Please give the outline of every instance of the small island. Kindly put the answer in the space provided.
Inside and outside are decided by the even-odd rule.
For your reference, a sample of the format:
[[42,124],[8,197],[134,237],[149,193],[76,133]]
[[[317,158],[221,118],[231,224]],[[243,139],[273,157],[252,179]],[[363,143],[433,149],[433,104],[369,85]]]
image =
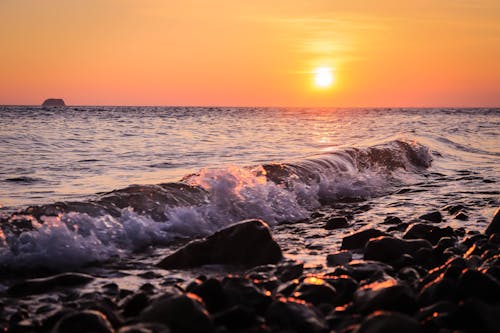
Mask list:
[[46,99],[42,104],[43,107],[62,107],[66,106],[66,105],[63,99],[49,98],[50,99]]

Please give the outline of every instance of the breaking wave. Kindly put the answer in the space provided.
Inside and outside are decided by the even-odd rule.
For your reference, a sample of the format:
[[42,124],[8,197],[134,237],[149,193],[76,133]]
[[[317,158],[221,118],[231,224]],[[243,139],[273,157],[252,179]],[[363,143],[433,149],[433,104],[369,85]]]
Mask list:
[[67,269],[98,261],[104,261],[131,251],[137,251],[151,245],[166,245],[177,237],[190,238],[207,235],[232,223],[247,218],[260,218],[272,225],[294,222],[309,217],[311,211],[325,204],[346,200],[361,200],[390,193],[408,177],[430,166],[431,156],[429,149],[417,142],[395,140],[387,143],[366,148],[350,148],[289,163],[273,163],[250,167],[229,166],[224,168],[204,169],[195,174],[187,176],[179,182],[154,185],[136,185],[96,196],[94,200],[83,202],[63,202],[39,206],[34,206],[2,218],[0,233],[0,265],[10,267],[26,267],[43,266],[53,268],[63,267]]

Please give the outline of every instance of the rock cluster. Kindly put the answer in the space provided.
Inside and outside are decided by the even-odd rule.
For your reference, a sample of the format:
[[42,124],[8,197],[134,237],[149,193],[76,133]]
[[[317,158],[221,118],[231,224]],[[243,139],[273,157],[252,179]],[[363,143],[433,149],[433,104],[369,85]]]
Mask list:
[[[402,239],[374,228],[362,230],[344,238],[342,245],[344,250],[328,255],[328,267],[310,271],[300,263],[282,259],[281,251],[274,241],[266,224],[259,220],[244,221],[197,242],[191,243],[159,263],[160,267],[190,267],[207,264],[243,264],[246,270],[239,275],[215,276],[200,275],[194,280],[157,287],[147,284],[134,291],[123,289],[112,283],[103,287],[103,292],[83,295],[75,291],[64,294],[62,307],[55,305],[28,314],[21,306],[18,311],[0,317],[0,327],[9,332],[119,332],[203,333],[244,332],[326,332],[362,333],[403,332],[408,333],[431,332],[500,332],[500,237],[497,214],[485,233],[463,233],[451,228],[441,228],[429,222],[409,225]],[[92,276],[70,273],[42,279],[28,280],[10,287],[6,292],[12,296],[39,294],[42,288],[74,288],[92,281]],[[392,216],[387,224],[402,224]],[[167,279],[170,272],[166,271],[162,279]]]

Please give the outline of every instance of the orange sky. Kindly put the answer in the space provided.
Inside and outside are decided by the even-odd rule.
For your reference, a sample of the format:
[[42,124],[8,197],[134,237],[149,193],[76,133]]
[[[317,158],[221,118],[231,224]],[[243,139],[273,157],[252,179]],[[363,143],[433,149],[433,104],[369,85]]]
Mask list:
[[[496,0],[372,0],[255,0],[249,1],[227,0],[70,0],[0,0],[0,104],[39,104],[47,97],[60,97],[74,105],[222,105],[245,106],[500,106],[500,1]],[[316,67],[332,67],[336,83],[328,89],[319,89],[313,86],[313,73]]]

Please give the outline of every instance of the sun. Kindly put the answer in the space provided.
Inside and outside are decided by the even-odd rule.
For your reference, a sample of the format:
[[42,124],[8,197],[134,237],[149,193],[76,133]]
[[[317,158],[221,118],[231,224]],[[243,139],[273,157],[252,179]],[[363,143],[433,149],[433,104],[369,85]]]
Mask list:
[[317,87],[324,88],[330,87],[333,83],[334,79],[333,72],[332,68],[328,67],[319,67],[314,70],[314,82]]

